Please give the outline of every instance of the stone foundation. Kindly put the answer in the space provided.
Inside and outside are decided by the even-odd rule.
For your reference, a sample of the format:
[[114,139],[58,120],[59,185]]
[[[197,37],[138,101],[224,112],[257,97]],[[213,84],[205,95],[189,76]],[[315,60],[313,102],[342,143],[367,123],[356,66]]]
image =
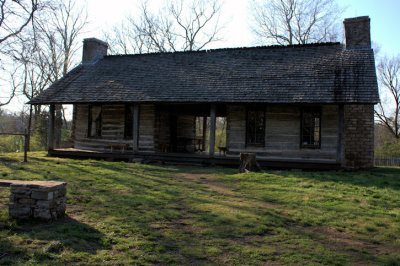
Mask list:
[[9,184],[11,193],[10,198],[11,203],[9,206],[9,213],[13,218],[20,219],[34,219],[47,221],[56,219],[64,216],[66,208],[66,182],[46,181],[28,181],[6,180],[0,180],[0,184],[4,185]]

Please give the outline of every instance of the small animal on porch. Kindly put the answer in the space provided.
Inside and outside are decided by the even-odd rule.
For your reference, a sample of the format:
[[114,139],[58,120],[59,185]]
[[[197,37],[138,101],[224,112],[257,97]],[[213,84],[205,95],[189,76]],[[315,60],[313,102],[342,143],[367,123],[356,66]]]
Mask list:
[[218,147],[220,156],[221,154],[222,153],[225,157],[226,155],[227,147]]

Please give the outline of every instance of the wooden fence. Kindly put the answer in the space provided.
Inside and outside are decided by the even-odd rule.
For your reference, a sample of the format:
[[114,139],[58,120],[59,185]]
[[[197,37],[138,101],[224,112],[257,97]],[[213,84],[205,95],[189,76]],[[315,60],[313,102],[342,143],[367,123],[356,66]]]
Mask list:
[[388,157],[386,158],[375,158],[374,161],[375,166],[391,166],[400,167],[400,158]]

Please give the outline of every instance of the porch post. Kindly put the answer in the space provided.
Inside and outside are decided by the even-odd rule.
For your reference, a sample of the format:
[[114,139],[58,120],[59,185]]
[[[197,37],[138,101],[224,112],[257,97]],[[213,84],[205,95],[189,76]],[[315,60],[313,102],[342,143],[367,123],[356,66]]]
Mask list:
[[343,148],[344,128],[344,106],[343,104],[339,104],[338,113],[338,129],[337,148],[337,159],[336,157],[337,162],[341,164],[341,166],[344,166]]
[[202,151],[205,151],[206,149],[206,142],[205,144],[206,139],[207,125],[207,116],[204,116],[203,119],[203,126],[202,141]]
[[139,151],[139,142],[138,144],[139,136],[139,104],[135,103],[133,107],[133,147],[133,152],[136,153]]
[[211,104],[210,113],[210,130],[209,149],[209,153],[210,157],[213,157],[214,155],[215,138],[216,124],[216,106],[215,104]]
[[49,113],[50,114],[49,119],[49,123],[48,140],[48,150],[53,150],[54,148],[54,134],[55,116],[55,105],[51,103]]

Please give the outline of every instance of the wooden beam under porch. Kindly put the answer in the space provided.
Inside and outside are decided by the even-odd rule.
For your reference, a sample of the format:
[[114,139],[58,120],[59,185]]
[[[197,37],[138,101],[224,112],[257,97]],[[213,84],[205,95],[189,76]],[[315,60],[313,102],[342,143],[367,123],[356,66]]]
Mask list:
[[[159,153],[149,152],[139,152],[135,154],[132,152],[101,152],[69,148],[67,149],[55,149],[48,152],[49,156],[65,158],[84,159],[92,159],[118,161],[126,161],[130,162],[141,161],[149,163],[160,163],[186,165],[200,165],[209,166],[211,165],[238,168],[239,166],[239,156],[220,156],[217,152],[213,158],[206,154]],[[316,170],[337,170],[341,169],[341,165],[334,160],[320,159],[303,159],[279,158],[257,157],[257,160],[263,169],[293,169]]]

